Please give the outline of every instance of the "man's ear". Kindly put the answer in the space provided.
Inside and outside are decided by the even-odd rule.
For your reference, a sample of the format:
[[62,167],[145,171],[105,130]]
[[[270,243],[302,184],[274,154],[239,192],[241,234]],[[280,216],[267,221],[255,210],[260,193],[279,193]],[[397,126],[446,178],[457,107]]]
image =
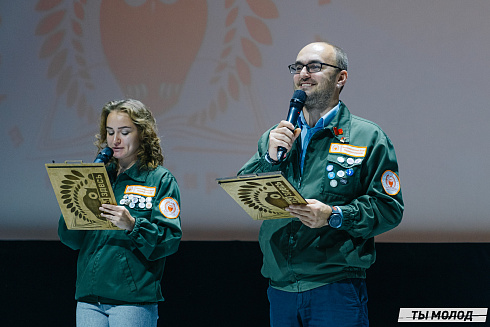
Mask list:
[[337,86],[339,87],[343,87],[345,84],[347,80],[348,74],[346,70],[342,70],[338,75],[337,80]]

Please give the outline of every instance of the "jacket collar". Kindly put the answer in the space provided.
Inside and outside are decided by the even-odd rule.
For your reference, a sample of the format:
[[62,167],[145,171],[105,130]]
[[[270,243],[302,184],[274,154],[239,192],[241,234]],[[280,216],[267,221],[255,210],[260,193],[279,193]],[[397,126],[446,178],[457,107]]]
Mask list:
[[[148,169],[141,165],[140,161],[138,160],[134,165],[124,172],[121,174],[125,174],[131,179],[138,182],[145,182],[147,178],[149,173]],[[117,164],[113,163],[109,165],[107,169],[113,173],[115,177],[117,173]]]
[[336,138],[339,142],[344,143],[349,143],[350,141],[351,114],[346,106],[341,100],[339,104],[339,109],[337,114],[325,128],[330,131],[332,136]]

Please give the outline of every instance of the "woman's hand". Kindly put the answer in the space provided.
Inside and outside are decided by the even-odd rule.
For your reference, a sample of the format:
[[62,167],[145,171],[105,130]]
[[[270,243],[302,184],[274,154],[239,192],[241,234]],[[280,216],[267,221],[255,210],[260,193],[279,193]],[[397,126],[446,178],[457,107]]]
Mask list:
[[99,209],[101,212],[101,216],[105,218],[119,228],[127,230],[131,232],[133,230],[135,223],[135,218],[132,217],[126,207],[108,204],[103,204]]

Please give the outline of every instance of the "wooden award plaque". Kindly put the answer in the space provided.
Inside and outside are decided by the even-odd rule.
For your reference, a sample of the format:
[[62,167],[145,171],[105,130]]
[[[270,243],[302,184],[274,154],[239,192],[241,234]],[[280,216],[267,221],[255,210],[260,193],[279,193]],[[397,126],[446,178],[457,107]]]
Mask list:
[[117,204],[105,167],[103,163],[70,163],[66,162],[62,164],[45,164],[46,168],[61,211],[68,229],[79,230],[118,230],[120,229],[104,218],[100,214],[99,207],[103,204]]
[[307,202],[280,172],[274,172],[252,175],[246,175],[233,177],[221,178],[216,179],[218,183],[254,220],[261,220],[285,218],[291,218],[291,214],[283,209],[287,207],[291,204],[306,204]]

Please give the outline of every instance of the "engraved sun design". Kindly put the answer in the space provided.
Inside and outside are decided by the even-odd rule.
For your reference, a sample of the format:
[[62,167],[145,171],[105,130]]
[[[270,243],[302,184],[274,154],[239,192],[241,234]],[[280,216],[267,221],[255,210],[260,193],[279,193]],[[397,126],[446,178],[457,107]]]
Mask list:
[[[77,218],[81,219],[89,224],[94,224],[97,222],[93,218],[104,220],[100,215],[98,208],[100,207],[101,203],[98,197],[96,188],[92,187],[94,183],[92,174],[90,174],[86,177],[76,170],[72,170],[70,174],[64,175],[64,179],[61,181],[60,192],[62,194],[61,198],[63,201],[63,205]],[[84,212],[82,207],[86,207],[93,215],[92,217],[88,217]]]
[[238,196],[244,205],[264,213],[279,214],[283,212],[276,210],[279,209],[283,209],[288,206],[288,203],[283,199],[278,191],[273,187],[271,183],[267,183],[264,185],[254,182],[249,181],[245,184],[240,186],[238,192]]

